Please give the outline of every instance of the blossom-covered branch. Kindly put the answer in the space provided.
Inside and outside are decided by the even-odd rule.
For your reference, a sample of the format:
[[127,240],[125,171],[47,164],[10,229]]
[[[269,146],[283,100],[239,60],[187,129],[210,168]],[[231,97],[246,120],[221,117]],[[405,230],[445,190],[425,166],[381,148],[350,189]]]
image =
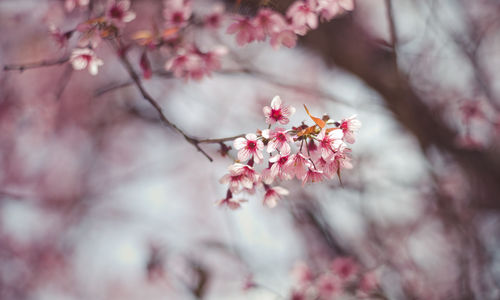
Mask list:
[[[236,162],[228,167],[228,173],[221,178],[220,182],[229,185],[225,198],[218,201],[216,205],[222,205],[236,210],[247,199],[234,197],[234,195],[243,192],[254,195],[256,189],[262,187],[265,192],[263,203],[269,207],[275,207],[281,198],[289,194],[288,190],[280,186],[271,186],[276,181],[285,181],[297,178],[304,185],[309,182],[320,182],[326,179],[340,178],[341,169],[348,169],[352,168],[349,155],[351,150],[347,145],[355,142],[355,134],[361,128],[361,123],[355,116],[336,122],[326,115],[322,118],[318,118],[311,115],[305,105],[304,108],[314,123],[311,127],[303,123],[288,130],[281,127],[272,128],[273,124],[285,125],[289,123],[291,117],[296,111],[294,107],[283,105],[280,96],[275,96],[272,100],[270,106],[264,106],[263,111],[268,128],[247,134],[234,140],[233,147],[238,150]],[[256,170],[257,165],[266,161],[263,152],[267,152],[269,156],[267,166],[260,171]]]

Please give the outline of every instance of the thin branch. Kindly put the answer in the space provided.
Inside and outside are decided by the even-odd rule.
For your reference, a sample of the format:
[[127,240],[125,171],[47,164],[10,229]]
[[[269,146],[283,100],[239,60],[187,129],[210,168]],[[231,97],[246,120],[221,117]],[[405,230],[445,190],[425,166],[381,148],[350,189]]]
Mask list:
[[134,81],[131,79],[124,82],[111,85],[100,88],[97,89],[94,94],[94,97],[99,97],[106,93],[119,89],[124,88],[130,86],[134,84]]
[[187,134],[181,129],[167,118],[164,113],[163,110],[156,100],[146,91],[142,84],[141,80],[138,75],[133,68],[130,62],[126,56],[126,54],[118,55],[122,64],[125,68],[144,99],[150,103],[154,107],[158,113],[162,122],[169,127],[173,129],[184,137],[185,140],[191,144],[200,152],[211,162],[213,161],[212,157],[207,153],[199,146],[199,142],[197,138],[192,137]]
[[231,141],[237,138],[243,137],[246,135],[242,134],[240,135],[233,136],[229,137],[221,138],[208,139],[204,139],[198,140],[198,143],[220,143],[224,142]]
[[56,98],[58,101],[61,97],[64,91],[69,83],[74,70],[72,66],[68,64],[65,70],[59,80],[60,84],[58,89],[56,93]]
[[69,57],[64,57],[59,59],[51,60],[44,60],[36,62],[29,63],[23,64],[17,64],[5,65],[3,69],[5,70],[3,71],[18,71],[22,72],[25,70],[39,68],[57,65],[63,64],[69,61]]

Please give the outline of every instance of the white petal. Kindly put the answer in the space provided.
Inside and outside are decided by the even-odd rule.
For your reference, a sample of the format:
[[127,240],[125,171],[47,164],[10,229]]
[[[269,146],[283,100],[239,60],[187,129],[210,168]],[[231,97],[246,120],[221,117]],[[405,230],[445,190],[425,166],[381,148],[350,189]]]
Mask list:
[[78,57],[79,58],[75,58],[72,62],[72,65],[75,70],[80,70],[84,69],[87,65],[87,60],[86,60],[82,58]]
[[241,149],[238,153],[238,159],[242,162],[248,160],[250,158],[251,154],[247,149]]
[[239,150],[245,147],[247,143],[247,140],[244,138],[241,137],[236,139],[235,140],[233,143],[234,148],[237,150]]
[[264,106],[266,107],[263,107],[263,112],[266,117],[268,117],[271,113],[272,109],[268,106]]
[[272,140],[268,143],[267,152],[270,153],[274,151],[275,150],[278,143],[276,140],[277,139],[274,139]]
[[136,14],[133,12],[127,12],[123,18],[123,22],[129,22],[135,19],[136,18]]
[[255,141],[257,140],[257,136],[253,133],[250,133],[246,135],[246,139],[249,140]]
[[291,150],[291,148],[289,144],[285,142],[285,144],[284,142],[280,149],[280,153],[283,155],[285,155],[290,154]]
[[329,135],[332,139],[342,139],[343,137],[343,131],[340,129],[335,129],[331,131]]
[[268,129],[266,129],[262,131],[262,135],[264,138],[269,139],[270,134],[269,136],[269,134],[270,130]]
[[90,63],[89,66],[89,71],[91,75],[95,75],[94,76],[98,74],[98,65],[94,63]]
[[276,186],[272,188],[279,194],[282,195],[288,195],[289,193],[290,192],[286,189],[279,186]]
[[281,108],[282,100],[281,102],[280,96],[275,96],[272,100],[271,104],[271,108],[276,110]]
[[280,157],[279,153],[278,155],[277,153],[276,155],[270,158],[269,161],[269,162],[273,163],[277,162]]

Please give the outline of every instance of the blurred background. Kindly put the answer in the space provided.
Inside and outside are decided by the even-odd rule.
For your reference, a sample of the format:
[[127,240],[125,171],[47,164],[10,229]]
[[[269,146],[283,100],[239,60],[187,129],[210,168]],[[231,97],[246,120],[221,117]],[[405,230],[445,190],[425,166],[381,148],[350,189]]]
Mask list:
[[[500,116],[500,2],[493,0],[356,0],[354,10],[321,25],[300,39],[296,48],[275,50],[267,43],[253,43],[241,48],[226,31],[230,17],[219,30],[201,29],[192,33],[200,45],[224,45],[229,49],[220,71],[198,81],[175,78],[159,71],[143,84],[173,123],[197,138],[216,138],[239,135],[268,127],[261,110],[276,95],[297,108],[290,124],[311,123],[301,104],[306,104],[314,116],[326,113],[336,121],[356,114],[363,124],[352,150],[354,169],[342,172],[343,186],[336,180],[302,186],[297,180],[281,184],[291,191],[273,210],[262,205],[263,192],[249,197],[249,203],[234,212],[213,205],[225,196],[226,187],[218,183],[232,159],[220,156],[217,143],[200,146],[215,159],[211,163],[178,133],[162,125],[155,110],[142,98],[110,46],[104,44],[95,52],[105,61],[96,77],[63,63],[20,71],[0,72],[0,299],[290,299],[296,282],[291,272],[298,261],[306,262],[315,273],[337,257],[352,257],[362,269],[375,273],[380,293],[372,299],[500,299],[500,157],[499,152]],[[62,0],[0,0],[0,62],[1,66],[54,60],[68,55],[68,49],[59,49],[48,31],[51,23],[67,31],[87,19],[81,7],[67,13]],[[125,35],[150,26],[153,19],[161,23],[162,1],[134,0],[131,7],[138,17],[124,29]],[[239,13],[252,14],[260,4],[284,12],[290,1],[237,1]],[[165,54],[159,50],[149,55],[154,70],[164,70]],[[194,1],[193,10],[203,15],[214,2]],[[139,69],[140,49],[131,49],[129,53],[135,68]],[[346,293],[334,299],[362,298]],[[228,11],[236,5],[228,0]]]

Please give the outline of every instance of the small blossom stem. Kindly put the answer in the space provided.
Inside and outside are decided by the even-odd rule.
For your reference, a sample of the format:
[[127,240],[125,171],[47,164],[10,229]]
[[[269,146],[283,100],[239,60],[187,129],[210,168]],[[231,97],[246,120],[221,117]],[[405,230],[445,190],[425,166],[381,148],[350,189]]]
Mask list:
[[57,65],[63,64],[69,61],[69,57],[63,57],[63,58],[52,60],[44,60],[37,62],[22,64],[18,64],[4,65],[4,71],[18,71],[22,72],[25,70],[38,68]]
[[310,150],[309,152],[309,147],[308,143],[306,143],[306,147],[308,155],[309,158],[308,158],[311,163],[312,163],[313,167],[317,170],[317,169],[312,159],[311,160]]

